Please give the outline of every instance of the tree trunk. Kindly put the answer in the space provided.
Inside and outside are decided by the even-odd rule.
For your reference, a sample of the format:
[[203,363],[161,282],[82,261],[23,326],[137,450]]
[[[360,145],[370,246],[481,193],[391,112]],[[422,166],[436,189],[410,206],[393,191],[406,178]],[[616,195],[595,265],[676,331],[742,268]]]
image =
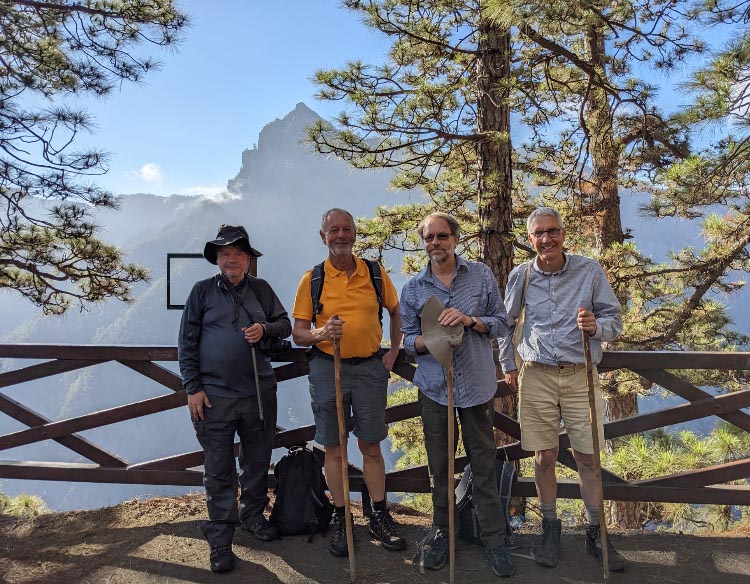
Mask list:
[[[603,89],[592,86],[588,95],[585,120],[593,172],[585,192],[589,198],[584,206],[593,213],[593,228],[596,252],[600,255],[612,245],[624,243],[624,236],[621,219],[619,190],[619,167],[623,146],[615,135],[613,124],[613,112],[607,95]],[[638,414],[637,396],[633,394],[621,394],[616,391],[617,373],[603,380],[603,388],[606,401],[605,420],[612,421]],[[641,502],[615,501],[611,508],[611,521],[625,528],[641,528]],[[604,35],[595,25],[587,30],[586,39],[590,62],[597,70],[605,72],[607,65],[605,54]],[[624,287],[614,291],[623,305],[628,301]],[[607,441],[606,450],[611,453],[616,447],[616,442]]]
[[[508,86],[511,68],[510,57],[510,35],[508,31],[499,29],[482,20],[479,29],[479,54],[476,70],[478,92],[477,115],[477,132],[483,136],[477,143],[478,173],[478,204],[480,257],[491,269],[503,294],[509,273],[513,268],[512,225],[512,181],[510,127],[510,110],[508,104]],[[495,409],[513,417],[517,415],[517,399],[514,395],[495,399]],[[496,431],[497,444],[505,444],[515,440]],[[497,362],[498,378],[502,378],[502,372]]]

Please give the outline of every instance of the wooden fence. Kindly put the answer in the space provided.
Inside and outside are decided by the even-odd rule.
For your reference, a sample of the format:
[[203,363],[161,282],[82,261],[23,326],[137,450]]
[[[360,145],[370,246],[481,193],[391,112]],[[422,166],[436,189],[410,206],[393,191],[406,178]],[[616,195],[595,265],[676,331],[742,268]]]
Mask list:
[[[0,373],[0,389],[11,386],[113,361],[160,384],[170,391],[164,395],[62,420],[50,420],[0,392],[0,411],[29,428],[0,436],[0,451],[48,440],[53,440],[91,462],[71,463],[27,461],[0,461],[0,478],[105,483],[196,486],[202,484],[203,452],[199,450],[147,461],[128,461],[80,436],[79,432],[185,406],[186,398],[179,376],[157,363],[177,360],[177,348],[164,346],[121,346],[0,344],[0,358],[40,360],[44,362]],[[750,353],[670,352],[607,352],[599,370],[629,369],[684,399],[685,404],[605,424],[605,437],[616,438],[711,416],[717,416],[750,433],[750,415],[741,410],[750,406],[750,389],[715,397],[672,372],[682,370],[750,370]],[[603,469],[605,499],[619,500],[750,505],[750,486],[725,484],[750,477],[750,459],[742,459],[687,472],[643,480],[629,481]],[[430,492],[427,468],[423,465],[386,473],[386,487],[391,492]],[[534,455],[520,448],[520,429],[517,421],[496,411],[494,426],[517,441],[498,448],[498,458],[516,460]],[[277,357],[276,378],[280,382],[306,375],[308,370],[303,349],[295,349]],[[314,425],[289,429],[277,428],[275,447],[280,448],[311,441],[314,435]],[[413,402],[389,408],[386,419],[390,423],[419,416],[417,404]],[[519,477],[513,493],[522,496],[536,496],[533,478]],[[559,463],[575,468],[567,435],[561,433]],[[580,498],[577,481],[561,480],[558,485],[559,497]],[[394,367],[395,373],[408,380],[413,378],[415,367],[405,361],[403,350]],[[353,490],[364,489],[361,469],[350,464],[350,483]],[[508,389],[504,382],[498,382],[498,395],[507,395]],[[463,468],[467,461],[462,457],[456,460],[456,468]],[[272,473],[268,485],[274,486]]]

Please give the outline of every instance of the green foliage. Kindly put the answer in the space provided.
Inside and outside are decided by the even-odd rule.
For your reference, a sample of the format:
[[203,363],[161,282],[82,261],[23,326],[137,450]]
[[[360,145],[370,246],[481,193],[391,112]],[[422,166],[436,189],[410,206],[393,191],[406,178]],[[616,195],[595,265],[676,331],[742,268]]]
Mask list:
[[57,96],[105,95],[125,81],[140,82],[145,74],[159,65],[143,53],[141,45],[167,46],[173,44],[188,21],[170,0],[101,0],[42,2],[29,0],[0,3],[0,173],[0,287],[16,291],[50,314],[62,314],[76,301],[83,310],[87,303],[100,301],[110,296],[128,301],[131,286],[148,276],[142,268],[125,262],[122,252],[100,241],[90,213],[93,207],[117,208],[114,196],[90,183],[88,178],[107,172],[107,154],[97,151],[74,151],[77,135],[91,131],[93,122],[85,112],[54,102]]
[[42,499],[38,496],[23,494],[13,497],[0,493],[0,514],[23,517],[28,516],[37,516],[48,512],[48,508]]
[[[613,453],[605,455],[602,462],[604,466],[627,480],[636,480],[660,477],[740,459],[750,456],[750,435],[723,421],[709,436],[701,436],[686,430],[676,433],[669,433],[659,430],[643,435],[629,436],[618,443],[618,447]],[[669,524],[673,529],[686,529],[705,528],[720,530],[726,529],[731,521],[731,509],[726,506],[712,505],[704,506],[670,503],[649,503],[643,510],[643,522],[652,521]]]

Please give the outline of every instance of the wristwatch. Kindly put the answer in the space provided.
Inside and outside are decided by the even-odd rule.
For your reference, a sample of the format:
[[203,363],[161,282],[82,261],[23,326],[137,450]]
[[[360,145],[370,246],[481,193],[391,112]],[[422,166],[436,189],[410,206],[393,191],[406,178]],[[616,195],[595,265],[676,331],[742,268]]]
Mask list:
[[467,328],[471,329],[475,327],[476,326],[478,321],[476,317],[474,316],[470,316],[471,322],[471,323]]

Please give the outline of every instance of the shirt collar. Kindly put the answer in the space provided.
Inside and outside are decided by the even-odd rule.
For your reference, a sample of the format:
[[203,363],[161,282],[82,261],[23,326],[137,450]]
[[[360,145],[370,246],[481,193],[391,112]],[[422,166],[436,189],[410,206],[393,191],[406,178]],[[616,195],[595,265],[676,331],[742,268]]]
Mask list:
[[[326,258],[324,265],[324,269],[326,273],[326,277],[339,277],[343,275],[344,279],[348,277],[345,270],[339,270],[331,263],[330,258]],[[364,275],[367,270],[366,264],[362,259],[355,255],[353,255],[356,265],[355,275]]]
[[[460,256],[455,255],[456,261],[456,274],[460,271],[468,271],[469,267],[468,263],[465,259]],[[416,279],[430,279],[434,277],[431,270],[431,263],[428,261],[427,265],[423,269],[416,277]]]
[[565,260],[563,267],[561,269],[554,272],[547,272],[538,267],[537,260],[536,256],[532,262],[532,266],[536,272],[545,276],[557,276],[563,273],[567,270],[569,264],[570,258],[570,254],[562,253]]

